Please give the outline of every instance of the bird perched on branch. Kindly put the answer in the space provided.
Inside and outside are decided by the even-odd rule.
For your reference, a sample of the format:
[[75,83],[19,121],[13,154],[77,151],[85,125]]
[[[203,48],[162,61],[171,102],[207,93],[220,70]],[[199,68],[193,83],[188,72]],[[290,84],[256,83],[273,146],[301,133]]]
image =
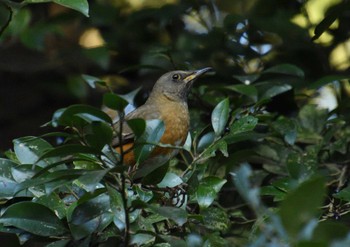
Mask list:
[[[132,112],[125,116],[125,120],[136,119],[140,118],[146,120],[157,119],[163,121],[165,129],[160,141],[161,144],[168,144],[174,146],[178,146],[183,145],[188,135],[190,118],[187,102],[187,98],[194,81],[212,68],[203,68],[203,69],[191,71],[172,71],[165,74],[160,77],[155,84],[145,104],[136,109]],[[153,150],[145,162],[139,166],[138,170],[135,176],[140,177],[149,173],[159,167],[178,153],[179,149],[167,147],[161,147],[157,146]],[[123,163],[132,166],[136,164],[134,150],[134,135],[130,127],[124,122],[122,130],[122,143],[118,139],[115,144],[116,151],[120,153],[123,152]]]

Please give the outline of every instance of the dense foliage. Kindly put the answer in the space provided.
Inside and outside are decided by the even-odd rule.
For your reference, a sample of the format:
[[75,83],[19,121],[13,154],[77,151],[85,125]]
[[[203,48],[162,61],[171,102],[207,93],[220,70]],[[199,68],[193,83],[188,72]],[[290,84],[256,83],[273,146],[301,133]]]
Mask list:
[[[314,23],[311,17],[311,1],[171,1],[144,1],[144,5],[137,6],[135,1],[91,1],[90,6],[86,0],[27,0],[21,1],[1,0],[0,17],[4,24],[1,30],[1,54],[7,48],[24,46],[30,61],[40,53],[39,64],[23,69],[32,76],[46,77],[45,82],[56,86],[55,74],[67,82],[65,90],[81,99],[87,98],[88,86],[102,98],[103,109],[80,102],[55,111],[51,120],[43,126],[45,133],[41,136],[25,136],[13,140],[13,148],[0,157],[0,239],[9,246],[44,246],[53,247],[76,246],[299,246],[350,246],[349,208],[350,196],[348,159],[350,136],[349,113],[349,70],[347,61],[331,60],[337,47],[344,45],[348,35],[349,1],[329,1],[323,18]],[[186,142],[179,155],[160,168],[135,181],[130,177],[130,168],[123,165],[123,155],[112,149],[112,140],[120,135],[115,127],[116,118],[123,122],[126,112],[145,98],[131,81],[149,84],[167,70],[200,68],[212,66],[214,71],[199,80],[190,94],[191,129]],[[155,146],[162,146],[159,134],[164,127],[162,121],[128,121],[139,144],[135,152],[139,163],[145,160]],[[103,40],[97,47],[88,47],[81,37],[88,34]],[[336,104],[322,103],[318,96],[326,92]],[[304,18],[308,25],[296,25],[295,17]],[[37,17],[35,13],[50,9],[45,15]]]

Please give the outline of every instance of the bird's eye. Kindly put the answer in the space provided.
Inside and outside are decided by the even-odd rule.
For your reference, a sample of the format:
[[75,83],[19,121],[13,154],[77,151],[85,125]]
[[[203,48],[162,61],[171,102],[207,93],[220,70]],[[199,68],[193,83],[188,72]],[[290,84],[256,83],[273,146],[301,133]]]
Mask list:
[[179,80],[180,79],[180,75],[178,74],[174,74],[172,77],[173,80]]

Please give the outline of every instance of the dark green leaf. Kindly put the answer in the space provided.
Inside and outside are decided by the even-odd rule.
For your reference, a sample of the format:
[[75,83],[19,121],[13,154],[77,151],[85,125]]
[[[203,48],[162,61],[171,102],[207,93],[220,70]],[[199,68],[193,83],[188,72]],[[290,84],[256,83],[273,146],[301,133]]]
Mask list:
[[311,83],[309,86],[310,89],[316,89],[321,88],[321,87],[333,82],[338,81],[345,80],[350,78],[350,75],[329,75],[324,77],[323,77],[319,79],[315,82]]
[[341,190],[337,193],[333,194],[333,197],[349,202],[350,202],[350,186],[347,186],[347,187]]
[[108,195],[104,194],[100,194],[95,197],[81,203],[78,200],[78,204],[74,209],[71,216],[71,222],[72,224],[77,225],[82,224],[94,219],[95,218],[110,210],[110,198]]
[[230,223],[229,218],[225,211],[223,209],[215,207],[212,207],[201,210],[201,214],[203,217],[204,222],[203,223],[206,228],[209,229],[217,231],[227,231],[229,227]]
[[236,92],[244,95],[249,97],[253,99],[254,103],[255,102],[257,101],[257,97],[258,93],[256,87],[252,85],[248,85],[239,84],[235,85],[231,85],[224,88],[226,88],[230,90],[232,90]]
[[112,124],[112,121],[110,117],[104,112],[97,108],[87,105],[73,105],[63,109],[59,109],[59,110],[55,112],[52,121],[52,125],[55,127],[60,125],[63,126],[70,126],[75,123],[77,118],[79,118],[89,123],[93,122],[94,121],[100,121],[105,122],[108,124]]
[[128,105],[128,101],[126,100],[122,97],[116,94],[112,93],[105,93],[103,97],[103,101],[104,105],[111,109],[121,112],[124,111],[125,107]]
[[38,198],[35,202],[43,205],[47,207],[54,212],[57,216],[57,217],[61,219],[65,217],[66,215],[66,206],[59,196],[55,193],[51,193],[50,195],[45,195]]
[[298,67],[294,65],[290,64],[279,64],[263,71],[264,74],[269,73],[285,74],[286,75],[296,76],[302,78],[304,78],[304,72]]
[[319,212],[321,206],[325,195],[325,185],[323,177],[317,177],[303,183],[295,190],[289,193],[281,204],[279,213],[281,217],[282,222],[286,230],[291,237],[296,237],[302,229],[305,224],[312,219],[316,217]]
[[143,119],[131,119],[126,121],[128,125],[132,130],[135,136],[138,138],[143,134],[146,128],[146,121]]
[[273,97],[288,91],[292,89],[292,86],[288,84],[283,84],[279,85],[271,85],[271,87],[265,91],[261,97],[261,99],[269,99]]
[[153,205],[149,205],[149,208],[155,213],[170,219],[177,223],[180,227],[181,226],[187,222],[187,212],[183,209],[182,208],[170,207],[166,206],[160,207]]
[[88,144],[97,150],[102,150],[102,149],[105,145],[109,145],[112,141],[113,137],[113,131],[110,125],[109,125],[104,122],[92,122],[91,124],[86,127],[86,133],[85,138]]
[[245,116],[241,118],[233,122],[233,123],[230,128],[230,134],[228,135],[233,135],[244,132],[250,131],[254,129],[258,122],[258,119],[252,116]]
[[88,11],[89,13],[89,6],[87,0],[73,0],[75,1],[67,0],[25,0],[24,3],[30,4],[35,3],[39,3],[54,2],[58,4],[78,11],[85,15],[87,17],[89,16]]
[[221,135],[227,123],[229,115],[229,102],[228,97],[217,104],[213,111],[211,115],[211,121],[214,131],[216,135],[217,136]]
[[45,246],[46,247],[66,247],[67,245],[70,241],[71,240],[58,240],[60,241],[53,242]]
[[72,155],[83,154],[92,154],[96,155],[101,154],[99,151],[94,148],[88,147],[89,146],[84,146],[77,144],[66,144],[68,145],[59,146],[50,150],[46,152],[41,156],[39,160],[42,160],[47,158],[56,157],[64,157]]
[[63,234],[67,231],[63,224],[51,210],[44,206],[40,204],[31,202],[21,202],[9,206],[0,219],[0,223],[6,225],[13,226],[31,233],[41,236],[52,236],[50,235],[58,236]]

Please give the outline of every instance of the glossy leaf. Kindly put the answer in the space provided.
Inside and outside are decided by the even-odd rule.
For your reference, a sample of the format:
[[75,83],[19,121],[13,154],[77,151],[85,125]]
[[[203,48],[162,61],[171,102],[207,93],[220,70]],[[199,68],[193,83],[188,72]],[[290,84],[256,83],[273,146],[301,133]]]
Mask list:
[[110,206],[113,216],[113,221],[116,227],[118,227],[119,230],[121,230],[125,229],[125,212],[122,196],[117,190],[109,186],[108,187],[108,193],[110,197]]
[[140,137],[136,139],[134,151],[137,163],[141,163],[146,160],[152,151],[155,147],[156,146],[154,144],[158,143],[163,134],[165,129],[164,124],[162,121],[155,119],[151,120],[147,120],[146,123],[146,127],[145,131]]
[[32,202],[21,202],[9,206],[0,219],[0,223],[7,225],[13,226],[31,233],[41,236],[62,235],[67,231],[63,224],[51,210],[44,206],[40,204]]
[[84,200],[83,199],[81,204],[79,201],[77,207],[75,207],[72,213],[71,219],[71,223],[77,225],[79,225],[87,222],[101,215],[109,210],[110,210],[110,199],[108,195],[104,194],[101,194],[86,201]]
[[40,166],[43,167],[47,165],[47,160],[40,160],[42,161],[37,163],[37,162],[44,153],[52,149],[52,147],[49,143],[42,139],[37,137],[27,136],[29,137],[24,137],[13,140],[14,145],[14,149],[17,159],[23,164],[35,164]]
[[261,99],[269,99],[273,97],[288,91],[292,89],[292,86],[288,84],[282,84],[280,85],[271,85],[271,87],[267,90],[265,91],[261,97]]
[[90,123],[94,121],[100,121],[105,122],[108,124],[112,124],[112,121],[110,117],[104,112],[97,108],[87,105],[73,105],[66,108],[57,110],[53,117],[52,121],[52,125],[55,127],[60,126],[58,125],[65,126],[71,126],[76,120],[76,118],[80,118],[80,119]]
[[217,196],[217,193],[213,188],[203,185],[200,184],[197,189],[196,195],[197,201],[201,209],[202,208],[206,208],[210,206],[213,202]]
[[181,226],[187,222],[187,212],[183,209],[182,208],[170,207],[166,206],[160,207],[152,205],[149,205],[149,208],[155,213],[170,219],[180,226]]
[[177,175],[173,173],[169,172],[168,172],[163,179],[158,185],[159,188],[165,188],[167,187],[172,188],[177,186],[184,182],[182,180],[178,175]]
[[264,74],[269,73],[285,74],[286,75],[296,76],[302,78],[304,77],[304,72],[298,67],[294,65],[290,64],[281,64],[274,66],[263,71]]
[[[85,15],[87,18],[89,15],[89,6],[87,0],[73,0],[75,1],[67,0],[51,0],[48,2],[54,2],[58,4],[78,11]],[[47,0],[25,0],[24,2],[29,4],[36,3],[45,3],[49,1]]]
[[229,102],[228,97],[217,104],[212,113],[211,117],[211,121],[214,131],[216,135],[217,136],[221,135],[227,123],[229,115]]
[[93,148],[76,144],[66,144],[68,145],[59,146],[48,151],[43,154],[40,158],[40,160],[53,157],[63,157],[71,155],[82,154],[94,154],[96,155],[101,153],[94,148]]
[[198,143],[197,147],[197,151],[200,152],[201,152],[214,142],[215,137],[215,133],[213,132],[209,132],[207,133],[201,137]]

